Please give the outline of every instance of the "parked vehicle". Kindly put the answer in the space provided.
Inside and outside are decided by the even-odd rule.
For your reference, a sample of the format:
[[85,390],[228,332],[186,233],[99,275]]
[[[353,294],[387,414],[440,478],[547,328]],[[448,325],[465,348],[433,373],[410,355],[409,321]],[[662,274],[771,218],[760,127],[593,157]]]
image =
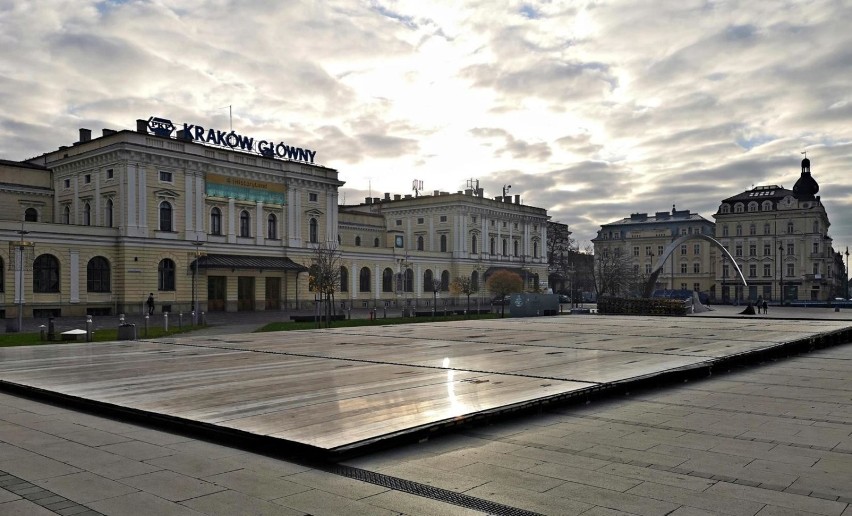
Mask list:
[[494,305],[498,306],[503,305],[508,305],[510,304],[510,300],[509,296],[497,296],[492,299],[491,304]]

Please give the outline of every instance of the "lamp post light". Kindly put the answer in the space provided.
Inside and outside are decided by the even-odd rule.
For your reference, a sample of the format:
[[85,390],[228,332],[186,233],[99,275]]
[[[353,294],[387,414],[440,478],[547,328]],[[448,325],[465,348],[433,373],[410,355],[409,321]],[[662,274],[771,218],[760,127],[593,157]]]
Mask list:
[[191,243],[195,248],[195,255],[192,288],[192,309],[193,325],[196,326],[198,322],[198,318],[199,310],[197,298],[198,296],[198,287],[197,282],[200,254],[200,247],[205,243],[200,241],[197,237],[195,242]]
[[848,245],[845,252],[846,262],[845,269],[844,273],[845,277],[844,298],[849,299],[849,272],[848,268],[849,256],[849,250]]
[[432,312],[433,320],[436,315],[437,309],[437,294],[440,289],[442,285],[442,280],[434,279],[432,280],[433,300],[433,308]]
[[21,229],[16,232],[20,235],[19,241],[15,243],[17,265],[16,270],[18,289],[17,332],[22,332],[23,301],[24,293],[24,260],[26,247],[31,247],[32,244],[24,241],[24,236],[30,232],[24,230],[24,224],[22,221]]
[[779,274],[780,277],[779,282],[780,295],[779,300],[780,305],[783,306],[784,302],[784,288],[783,279],[784,273],[783,266],[784,268],[783,251],[783,243],[779,244],[778,252],[780,261]]

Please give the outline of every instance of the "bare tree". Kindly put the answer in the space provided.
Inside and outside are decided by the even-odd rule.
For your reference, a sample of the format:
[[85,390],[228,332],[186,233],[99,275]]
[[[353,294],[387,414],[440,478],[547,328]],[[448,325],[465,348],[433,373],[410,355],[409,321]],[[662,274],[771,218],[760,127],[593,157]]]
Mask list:
[[626,296],[637,284],[637,276],[632,269],[632,261],[628,255],[617,249],[605,249],[594,254],[594,271],[595,287],[598,297],[609,295],[614,296]]
[[313,263],[309,269],[309,286],[311,290],[317,292],[321,303],[323,303],[327,328],[331,326],[332,312],[334,305],[334,293],[340,289],[340,252],[336,243],[332,242],[318,244],[314,250],[312,259]]
[[470,295],[478,291],[470,276],[457,276],[452,281],[450,285],[450,289],[453,294],[465,294],[467,298],[467,310],[466,312],[469,317],[470,307]]
[[[493,294],[500,297],[502,301],[505,300],[506,295],[516,292],[520,292],[523,288],[523,279],[516,273],[503,269],[497,271],[490,275],[486,282],[486,289]],[[501,319],[505,314],[505,302],[501,306]]]

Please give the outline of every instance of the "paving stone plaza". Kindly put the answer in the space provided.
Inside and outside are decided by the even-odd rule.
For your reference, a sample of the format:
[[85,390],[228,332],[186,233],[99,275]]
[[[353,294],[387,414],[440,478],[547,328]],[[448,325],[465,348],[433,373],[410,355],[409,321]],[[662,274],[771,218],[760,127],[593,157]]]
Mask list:
[[[4,348],[0,376],[6,382],[122,408],[131,420],[10,392],[0,393],[0,513],[5,514],[657,514],[815,514],[852,515],[852,344],[836,344],[852,325],[839,314],[805,318],[692,317],[674,318],[580,316],[439,323],[267,334],[202,335],[151,342]],[[168,423],[196,421],[201,427],[222,429],[217,439],[169,424],[167,432],[154,420],[140,423],[146,414],[159,414]],[[767,350],[797,342],[831,345],[808,353],[770,359]],[[340,463],[299,458],[300,449],[347,453]],[[262,435],[270,449],[242,447],[240,436]],[[747,364],[748,355],[757,353],[764,362]],[[276,442],[295,444],[278,455]]]

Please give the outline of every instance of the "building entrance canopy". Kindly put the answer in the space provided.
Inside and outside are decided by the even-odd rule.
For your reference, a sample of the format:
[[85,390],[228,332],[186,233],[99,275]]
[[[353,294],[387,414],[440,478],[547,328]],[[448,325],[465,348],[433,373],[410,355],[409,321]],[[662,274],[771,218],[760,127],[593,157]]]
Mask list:
[[261,257],[221,254],[210,254],[201,256],[190,264],[191,269],[196,267],[196,261],[199,269],[226,269],[257,270],[284,271],[307,272],[308,268],[291,260],[290,258],[284,257]]

